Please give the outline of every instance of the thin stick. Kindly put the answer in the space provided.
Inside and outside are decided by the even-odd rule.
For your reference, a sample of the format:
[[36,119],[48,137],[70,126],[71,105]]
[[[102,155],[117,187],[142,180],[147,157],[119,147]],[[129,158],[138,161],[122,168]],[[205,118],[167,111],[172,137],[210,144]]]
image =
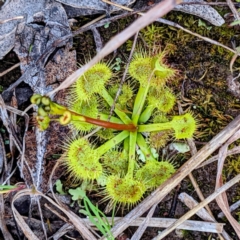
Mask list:
[[[217,161],[219,156],[217,155],[215,156],[214,156],[209,159],[205,161],[200,165],[195,169],[197,169],[205,166],[215,161]],[[235,154],[239,154],[240,152],[240,146],[236,147],[232,149],[227,151],[227,156],[230,156]]]
[[18,16],[4,20],[0,21],[0,24],[2,24],[10,21],[23,19],[25,17],[23,16]]
[[122,87],[125,81],[126,77],[130,62],[132,58],[133,52],[134,52],[139,32],[138,31],[135,35],[132,47],[128,60],[126,67],[121,80],[120,85],[116,94],[113,105],[112,104],[110,112],[109,114],[108,121],[110,121],[110,119],[113,113],[115,106],[115,105],[120,94],[122,89]]
[[[194,187],[195,191],[196,191],[198,196],[201,201],[204,201],[205,199],[203,194],[199,187],[199,186],[192,173],[188,173],[190,174],[188,176],[191,182]],[[191,139],[187,139],[188,144],[190,148],[191,155],[193,156],[197,153],[197,149],[194,142],[192,138]],[[205,207],[208,213],[213,219],[214,222],[216,222],[216,221],[210,208],[207,204],[206,207]],[[180,102],[178,102],[179,113],[182,114],[183,114],[183,110],[181,106]],[[221,240],[223,239],[223,238],[219,233],[218,235]],[[224,234],[227,234],[225,231]]]
[[131,240],[136,240],[141,239],[141,238],[144,233],[146,229],[149,225],[151,219],[153,215],[157,205],[156,203],[155,205],[153,205],[149,212],[147,216],[137,230],[132,237]]
[[16,64],[4,71],[0,73],[0,77],[4,76],[6,74],[16,68],[20,66],[20,63],[18,63]]
[[44,206],[57,216],[62,220],[67,223],[69,223],[69,220],[61,215],[60,213],[51,207],[50,208],[49,204],[45,203]]
[[239,182],[240,180],[240,174],[238,174],[238,175],[218,189],[212,194],[199,204],[178,220],[154,239],[155,240],[160,240],[164,238],[166,236],[182,223],[188,219],[192,216],[202,208],[204,207],[222,193],[224,192],[235,184]]
[[[189,220],[184,221],[181,225],[177,227],[177,229],[181,229],[193,231],[210,232],[217,233],[221,233],[224,225],[226,224],[222,223],[216,223],[199,221]],[[158,218],[154,217],[149,219],[148,227],[162,228],[166,228],[168,227],[178,219],[170,218]],[[131,223],[131,226],[141,226],[146,219],[145,217],[140,217],[136,219]],[[83,218],[82,220],[91,226],[95,225],[87,218]],[[114,217],[113,221],[115,223],[119,222],[123,218],[119,217]],[[108,221],[111,223],[112,219],[111,217],[107,217]],[[140,239],[142,238],[137,238]]]
[[239,14],[237,10],[231,0],[226,0],[227,4],[231,10],[234,16],[235,20],[240,20]]

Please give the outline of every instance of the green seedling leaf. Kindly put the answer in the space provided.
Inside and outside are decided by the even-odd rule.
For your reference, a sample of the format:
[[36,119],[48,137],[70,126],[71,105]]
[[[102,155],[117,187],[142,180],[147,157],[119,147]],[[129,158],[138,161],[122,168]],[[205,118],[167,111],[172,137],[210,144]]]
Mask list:
[[189,148],[188,144],[184,143],[172,143],[169,145],[169,149],[171,150],[175,150],[180,153],[185,153],[190,151],[190,146]]
[[207,30],[211,30],[212,27],[211,26],[207,26],[205,22],[200,19],[198,21],[198,25],[199,27],[203,27],[207,29]]
[[98,185],[102,186],[102,187],[106,186],[107,178],[107,176],[103,175],[101,175],[97,180]]
[[85,196],[86,198],[86,193],[79,187],[75,189],[70,189],[69,192],[72,196],[72,200],[75,201],[83,199]]
[[116,58],[116,62],[119,63],[123,62],[122,61],[121,58]]
[[[84,199],[84,206],[88,215],[89,219],[98,229],[103,235],[107,235],[109,232],[111,228],[111,227],[106,217],[102,211],[97,208],[97,207],[93,205],[87,196],[85,196]],[[111,237],[107,239],[114,239],[112,235]]]
[[122,61],[121,58],[117,58],[116,57],[115,62],[113,69],[117,71],[118,71],[122,68],[121,67],[120,65]]
[[0,128],[0,132],[3,133],[7,132],[6,131],[4,128]]
[[104,27],[104,28],[108,28],[110,24],[110,22],[109,22],[105,24]]
[[143,161],[141,162],[146,162],[146,160],[145,156],[141,150],[139,149],[138,148],[137,152],[139,160]]
[[153,156],[153,157],[157,159],[159,156],[159,154],[158,154],[156,149],[154,148],[152,148],[150,149]]
[[56,182],[56,189],[58,193],[64,195],[65,193],[63,190],[63,183],[62,185],[61,180],[58,179]]
[[235,21],[230,24],[230,26],[234,26],[240,24],[240,20],[237,20]]
[[31,44],[29,48],[29,55],[32,51],[33,45]]
[[89,214],[86,210],[82,209],[80,209],[79,212],[80,213],[88,217],[89,215]]

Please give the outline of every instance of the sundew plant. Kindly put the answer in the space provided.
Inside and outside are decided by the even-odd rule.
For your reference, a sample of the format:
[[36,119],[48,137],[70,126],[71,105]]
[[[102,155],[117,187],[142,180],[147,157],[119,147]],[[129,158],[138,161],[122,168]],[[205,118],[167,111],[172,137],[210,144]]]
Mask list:
[[[154,55],[141,52],[135,54],[129,66],[129,80],[123,84],[121,93],[115,105],[113,115],[109,117],[110,108],[114,103],[114,99],[119,86],[116,75],[107,64],[100,62],[94,66],[78,79],[71,89],[67,100],[68,106],[62,106],[52,101],[47,97],[36,94],[32,96],[31,102],[38,105],[38,113],[37,120],[39,128],[43,130],[48,128],[50,121],[58,121],[62,125],[69,124],[79,132],[79,137],[74,137],[65,144],[66,156],[63,161],[74,182],[88,180],[103,184],[105,197],[114,203],[131,205],[138,202],[146,192],[159,186],[175,172],[175,168],[173,164],[165,160],[159,161],[156,152],[159,148],[163,147],[172,135],[176,139],[184,139],[192,137],[196,128],[196,123],[190,112],[177,116],[169,116],[174,106],[176,97],[165,84],[176,76],[177,72],[166,64],[166,52],[161,52]],[[94,143],[83,135],[99,126],[103,128],[95,134]]]

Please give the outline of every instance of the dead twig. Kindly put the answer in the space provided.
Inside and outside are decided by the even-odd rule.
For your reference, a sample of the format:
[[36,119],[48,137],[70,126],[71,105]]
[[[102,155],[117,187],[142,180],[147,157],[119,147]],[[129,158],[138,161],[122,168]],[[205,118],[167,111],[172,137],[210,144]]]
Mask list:
[[[215,156],[214,156],[204,162],[195,169],[201,168],[215,161],[217,161],[219,156],[217,155]],[[235,147],[232,149],[227,151],[227,156],[230,156],[235,154],[239,154],[240,152],[240,146],[236,147]]]
[[24,16],[17,16],[12,18],[11,18],[0,21],[0,24],[3,24],[10,21],[17,20],[24,19]]
[[149,228],[149,224],[152,217],[156,208],[157,204],[153,205],[148,214],[147,215],[147,216],[137,230],[132,237],[131,240],[136,240],[141,239],[141,238],[145,231],[148,226]]
[[[205,200],[205,199],[199,187],[199,186],[192,173],[191,173],[187,176],[189,177],[191,182],[194,187],[195,191],[196,191],[198,196],[201,201]],[[191,156],[193,156],[197,153],[197,149],[194,142],[192,138],[191,139],[187,139],[188,144],[190,148]],[[179,114],[183,114],[183,110],[180,103],[178,101]],[[209,214],[213,217],[213,215],[208,205],[207,204],[206,208]]]
[[[222,173],[224,162],[226,158],[228,146],[232,143],[240,138],[240,130],[237,130],[234,135],[220,148],[219,153],[218,165],[217,172],[215,189],[219,189],[223,184]],[[240,239],[240,225],[232,216],[230,212],[228,201],[227,197],[226,192],[224,192],[216,198],[217,203],[221,209],[232,226],[237,234],[239,239]],[[240,175],[239,173],[238,177]]]
[[115,106],[116,103],[121,92],[123,84],[124,84],[128,70],[131,59],[132,59],[133,53],[135,49],[138,36],[138,33],[140,32],[137,32],[134,37],[133,43],[130,54],[128,59],[127,64],[124,71],[120,84],[118,90],[114,99],[113,105],[111,107],[108,119],[110,122],[110,119],[113,113]]
[[200,203],[186,214],[183,216],[168,228],[155,238],[153,239],[156,240],[160,240],[162,239],[175,229],[175,228],[188,219],[209,203],[219,196],[221,194],[234,185],[240,181],[240,174],[238,174],[238,175],[225,184],[221,187],[219,188],[212,194],[208,197],[202,202]]
[[227,4],[231,10],[235,19],[236,20],[240,20],[239,14],[237,10],[231,0],[226,0]]
[[[199,204],[199,203],[186,193],[181,193],[179,196],[179,200],[184,203],[187,207],[191,209]],[[197,215],[205,221],[217,223],[217,222],[211,212],[210,213],[212,214],[209,214],[209,211],[205,209],[206,207],[201,209],[195,214]],[[218,234],[220,238],[220,239],[231,240],[233,240],[223,228],[221,234],[219,232]],[[208,206],[207,204],[206,206]]]
[[[240,200],[239,200],[233,204],[229,207],[230,211],[231,212],[237,209],[240,205]],[[221,212],[218,214],[218,218],[223,218],[225,216],[223,212]]]
[[[223,228],[224,224],[220,223],[216,223],[199,221],[189,220],[184,221],[181,225],[177,227],[177,229],[181,229],[193,231],[209,232],[216,233],[221,233]],[[176,221],[176,219],[172,218],[158,218],[154,217],[156,218],[149,218],[148,227],[162,228],[166,228],[168,227]],[[140,217],[136,219],[131,223],[131,226],[141,226],[144,222],[147,219],[144,217]],[[87,223],[91,226],[93,226],[93,225],[88,218],[84,218],[83,221]],[[114,223],[121,221],[122,217],[114,217]],[[112,219],[111,217],[107,217],[108,221],[111,223]],[[140,238],[135,238],[138,239],[142,239]]]
[[16,64],[4,71],[0,73],[0,77],[4,76],[6,74],[11,71],[20,66],[20,63],[18,63]]
[[3,194],[0,194],[0,228],[3,235],[4,239],[11,240],[13,240],[13,238],[9,231],[8,231],[5,220],[5,206],[3,196]]

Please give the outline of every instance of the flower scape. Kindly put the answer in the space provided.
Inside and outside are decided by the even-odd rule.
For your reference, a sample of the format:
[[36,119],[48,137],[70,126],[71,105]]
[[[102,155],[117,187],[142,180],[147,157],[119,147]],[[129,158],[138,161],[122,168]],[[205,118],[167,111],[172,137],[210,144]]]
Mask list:
[[[157,150],[166,145],[170,138],[181,139],[191,138],[196,128],[196,122],[191,113],[170,117],[169,114],[174,106],[176,98],[170,89],[165,84],[175,77],[178,71],[168,66],[165,62],[166,53],[162,52],[154,55],[136,52],[128,68],[129,80],[123,84],[118,100],[114,103],[114,99],[119,87],[119,82],[109,66],[102,62],[95,65],[76,81],[71,88],[67,101],[67,107],[55,103],[48,97],[37,94],[32,96],[31,102],[38,105],[38,111],[37,120],[40,131],[48,128],[50,121],[58,121],[63,125],[69,124],[80,133],[65,144],[66,156],[63,161],[73,181],[94,180],[98,183],[103,180],[105,198],[115,203],[131,205],[136,204],[146,192],[159,186],[175,172],[175,167],[170,161],[158,160]],[[103,128],[96,132],[93,139],[84,137],[84,134],[99,126]],[[111,117],[109,115],[110,109],[114,105],[114,111]]]

